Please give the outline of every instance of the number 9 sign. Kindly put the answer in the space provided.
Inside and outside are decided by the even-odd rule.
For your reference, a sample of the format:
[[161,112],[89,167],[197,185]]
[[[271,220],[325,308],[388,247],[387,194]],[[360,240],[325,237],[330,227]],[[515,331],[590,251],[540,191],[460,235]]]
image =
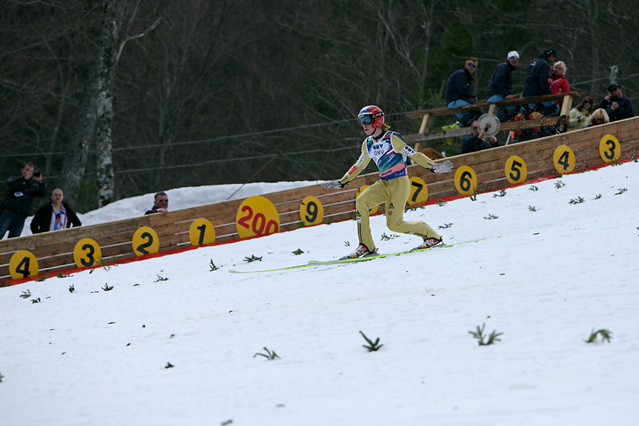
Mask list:
[[279,214],[277,210],[270,200],[262,196],[253,196],[246,199],[239,207],[236,218],[236,226],[238,234],[240,238],[245,238],[262,235],[266,235],[279,232],[280,223],[279,222]]
[[324,210],[322,204],[316,197],[312,196],[308,196],[302,200],[300,207],[300,218],[302,222],[305,226],[315,225],[321,223],[323,219],[324,214]]

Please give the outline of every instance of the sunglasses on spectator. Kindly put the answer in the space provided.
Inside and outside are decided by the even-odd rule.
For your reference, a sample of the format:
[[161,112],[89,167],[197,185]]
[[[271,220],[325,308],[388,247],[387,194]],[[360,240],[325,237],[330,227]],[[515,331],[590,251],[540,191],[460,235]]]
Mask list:
[[468,63],[467,65],[472,68],[476,68],[477,66],[476,64]]
[[156,201],[163,203],[168,203],[168,199],[159,199]]
[[472,126],[473,131],[474,130],[478,130],[480,128],[477,126]]

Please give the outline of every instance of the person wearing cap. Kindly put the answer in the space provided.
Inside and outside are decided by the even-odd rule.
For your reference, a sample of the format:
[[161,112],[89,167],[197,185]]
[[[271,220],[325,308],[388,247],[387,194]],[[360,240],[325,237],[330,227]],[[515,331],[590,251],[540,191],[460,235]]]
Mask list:
[[603,108],[607,113],[611,122],[632,117],[635,115],[632,101],[627,97],[623,95],[623,90],[620,84],[614,83],[608,86],[609,95],[605,96],[603,100],[599,103],[599,108]]
[[[556,55],[555,49],[550,48],[546,48],[538,57],[531,60],[527,67],[524,88],[522,94],[524,98],[539,97],[539,96],[553,94],[549,83],[550,73],[550,63],[554,62]],[[539,110],[543,115],[548,116],[556,115],[560,109],[555,101],[547,101],[540,104],[529,104],[528,107],[534,110]],[[522,112],[526,114],[525,108]]]
[[[472,57],[466,60],[464,67],[452,73],[448,78],[445,89],[445,97],[448,108],[458,108],[465,105],[474,104],[477,100],[476,95],[472,92],[471,87],[473,80],[473,73],[477,70],[478,62],[476,58]],[[467,112],[455,113],[462,127],[466,127],[471,125],[473,119],[474,119],[477,112],[473,111],[473,115]]]
[[[515,50],[508,52],[506,61],[496,65],[488,85],[487,94],[487,102],[494,103],[507,99],[511,99],[519,97],[519,95],[511,93],[512,85],[512,73],[516,68],[519,62],[519,54]],[[497,115],[501,121],[507,121],[516,110],[518,106],[510,106],[508,107],[499,107]]]

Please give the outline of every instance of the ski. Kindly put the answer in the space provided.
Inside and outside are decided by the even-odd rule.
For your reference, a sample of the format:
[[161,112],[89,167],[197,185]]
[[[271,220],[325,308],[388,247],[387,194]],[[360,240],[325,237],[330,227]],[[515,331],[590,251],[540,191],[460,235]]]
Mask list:
[[446,243],[422,249],[417,248],[409,250],[398,252],[379,254],[364,257],[348,259],[337,259],[325,261],[310,261],[309,264],[314,265],[324,265],[348,263],[352,263],[363,262],[381,258],[396,256],[405,254],[422,252],[442,248],[447,248],[460,245],[479,242],[485,240],[485,238],[475,240],[457,243]]
[[271,272],[286,271],[290,270],[306,268],[314,266],[318,266],[314,264],[309,263],[291,266],[279,268],[260,270],[241,271],[235,270],[229,270],[230,273],[258,273]]
[[489,238],[482,238],[480,239],[456,243],[443,244],[423,249],[414,249],[405,251],[381,254],[358,258],[350,259],[336,259],[325,261],[318,261],[312,260],[305,264],[301,264],[287,267],[269,269],[245,271],[229,270],[230,273],[259,273],[285,271],[320,266],[324,265],[356,263],[394,256],[397,256],[405,254],[422,252],[441,248],[445,248],[479,242]]

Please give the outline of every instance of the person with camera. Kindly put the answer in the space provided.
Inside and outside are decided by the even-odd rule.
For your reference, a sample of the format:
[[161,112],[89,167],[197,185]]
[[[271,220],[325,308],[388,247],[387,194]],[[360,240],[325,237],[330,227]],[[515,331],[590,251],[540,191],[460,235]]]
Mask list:
[[480,124],[476,119],[471,126],[471,134],[465,136],[462,141],[461,150],[461,154],[479,151],[484,149],[488,149],[497,146],[497,140],[494,135],[487,137],[487,129],[480,129]]
[[40,172],[34,169],[33,163],[29,162],[22,167],[21,175],[16,177],[10,177],[7,181],[7,192],[2,207],[2,212],[0,216],[0,239],[2,239],[7,231],[9,231],[9,238],[18,237],[21,235],[26,217],[30,214],[32,203],[34,198],[39,198],[47,196],[47,189]]

